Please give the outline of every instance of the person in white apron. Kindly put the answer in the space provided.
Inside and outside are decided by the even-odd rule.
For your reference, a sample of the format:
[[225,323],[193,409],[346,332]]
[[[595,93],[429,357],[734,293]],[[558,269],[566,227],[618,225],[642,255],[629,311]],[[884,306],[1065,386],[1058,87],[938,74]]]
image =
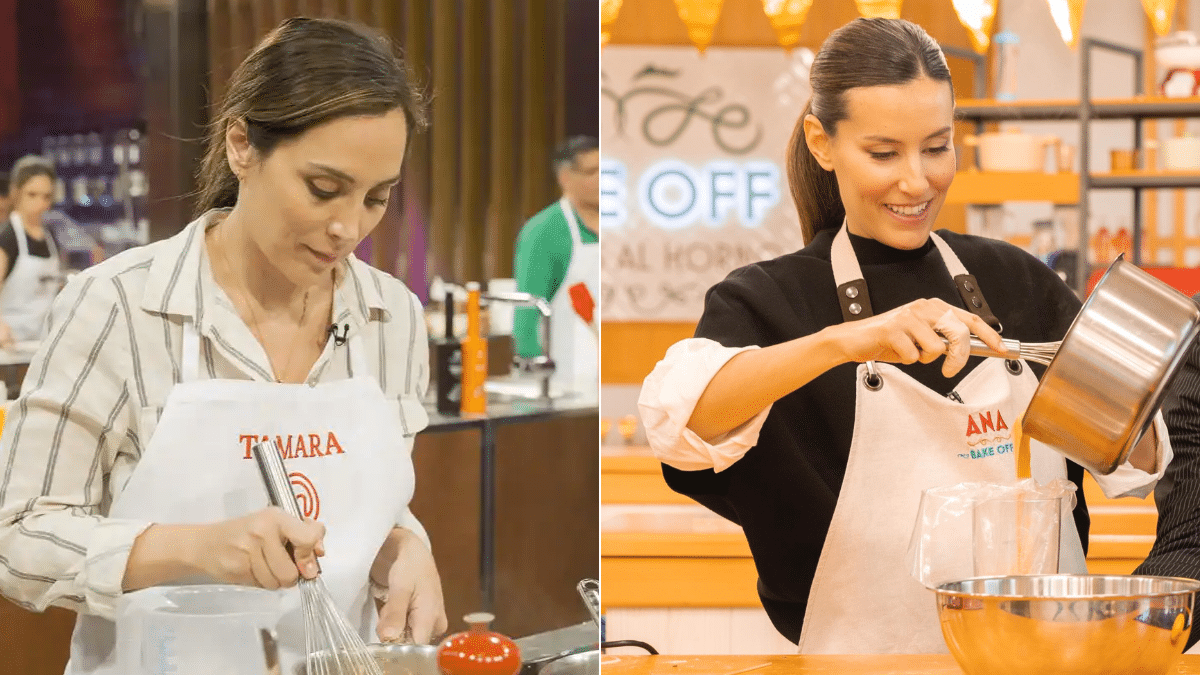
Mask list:
[[[551,302],[551,357],[557,366],[551,382],[564,390],[584,394],[594,394],[599,385],[599,309],[597,304],[600,276],[600,256],[598,243],[583,243],[579,231],[578,220],[569,201],[563,196],[558,205],[567,221],[571,236],[572,256],[560,287]],[[581,313],[580,303],[586,303],[591,300],[590,317]],[[586,289],[586,294],[577,289],[580,284]]]
[[[44,225],[42,217],[51,206],[55,176],[53,167],[38,156],[30,156],[18,161],[13,170],[11,191],[14,196],[14,207],[4,227],[10,227],[16,242],[16,256],[7,262],[7,277],[2,279],[0,293],[0,342],[23,342],[41,340],[45,335],[46,325],[51,306],[61,286],[63,278],[62,262],[53,238]],[[32,255],[30,249],[30,229],[40,232],[39,240],[44,241],[48,252],[47,256]]]
[[[405,438],[393,403],[388,400],[368,372],[362,340],[351,333],[348,344],[354,378],[315,386],[238,380],[207,379],[201,376],[201,340],[191,322],[184,326],[183,381],[172,389],[145,453],[108,516],[174,524],[230,520],[264,508],[267,496],[256,463],[246,459],[244,446],[235,442],[219,445],[220,452],[197,452],[196,439],[236,439],[252,430],[265,436],[290,439],[296,429],[318,429],[337,438],[342,455],[288,458],[285,463],[298,491],[311,484],[313,493],[320,496],[318,519],[326,528],[321,574],[343,616],[350,618],[365,641],[374,642],[375,610],[366,580],[374,558],[414,493],[414,476],[409,454],[396,446]],[[114,624],[98,616],[79,616],[72,644],[72,663],[66,673],[119,674],[113,651]],[[299,590],[286,590],[284,614],[278,627],[285,673],[306,657]]]
[[[598,239],[599,205],[598,177],[599,155],[597,138],[575,135],[556,147],[552,164],[563,194],[558,202],[545,208],[526,223],[518,238],[514,258],[514,274],[518,290],[548,299],[551,305],[549,355],[556,365],[551,379],[551,390],[557,395],[565,394],[596,398],[599,386],[599,305],[600,255]],[[514,310],[514,352],[524,357],[541,356],[545,339],[540,318],[535,309],[522,307]]]
[[[946,653],[932,593],[910,574],[906,553],[923,489],[969,482],[1013,483],[1016,477],[1011,428],[1034,394],[1040,365],[969,356],[971,334],[997,349],[1000,336],[1030,342],[1061,340],[1082,303],[1051,269],[1026,252],[990,239],[932,230],[957,166],[952,145],[954,109],[949,70],[937,44],[918,26],[902,20],[858,19],[830,35],[812,65],[813,97],[793,133],[789,179],[807,244],[803,250],[739,269],[709,291],[695,337],[673,346],[643,384],[639,405],[650,446],[661,461],[668,485],[742,526],[756,563],[759,596],[774,626],[804,653]],[[1109,496],[1148,493],[1171,457],[1160,420],[1126,465],[1097,481]],[[1081,489],[1074,514],[1064,517],[1059,552],[1062,572],[1085,572],[1087,513]],[[1064,477],[1080,485],[1084,470],[1034,442],[1031,469],[1038,482]]]
[[[427,535],[407,507],[414,491],[413,438],[429,421],[421,400],[428,384],[428,342],[419,301],[400,281],[354,258],[353,251],[380,222],[402,167],[408,140],[425,116],[422,98],[387,40],[361,24],[293,17],[271,32],[236,71],[203,160],[199,217],[173,237],[131,250],[85,270],[66,285],[20,397],[9,409],[0,449],[0,592],[28,610],[60,605],[78,613],[67,671],[70,675],[129,675],[118,661],[115,634],[126,594],[153,587],[193,583],[237,583],[279,589],[284,610],[277,626],[282,672],[291,674],[307,653],[295,575],[315,576],[314,555],[338,610],[368,643],[410,637],[426,643],[447,629],[441,585]],[[271,510],[250,445],[264,436],[278,441],[306,521]],[[312,61],[303,71],[277,67],[297,53]]]

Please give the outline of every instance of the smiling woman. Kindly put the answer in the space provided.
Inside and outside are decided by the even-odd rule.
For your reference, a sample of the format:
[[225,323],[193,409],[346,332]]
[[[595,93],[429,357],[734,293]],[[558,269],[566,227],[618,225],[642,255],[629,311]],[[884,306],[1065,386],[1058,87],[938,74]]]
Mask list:
[[[788,176],[807,246],[802,250],[741,268],[709,290],[695,337],[675,344],[646,380],[639,401],[648,441],[661,462],[668,485],[743,527],[759,575],[758,594],[776,629],[807,653],[926,653],[946,650],[929,592],[909,574],[905,554],[923,489],[966,482],[1012,483],[1018,470],[1011,454],[972,457],[966,430],[973,414],[985,409],[1014,421],[1029,402],[1044,368],[1031,363],[969,357],[968,338],[973,333],[995,349],[1002,335],[1027,343],[1061,340],[1080,307],[1078,298],[1048,267],[1022,250],[994,240],[933,230],[955,171],[953,88],[943,52],[921,27],[903,20],[857,19],[830,34],[811,66],[812,99],[797,120],[788,152]],[[1151,459],[1097,480],[1110,496],[1148,493],[1170,459],[1169,446],[1161,446]],[[1088,513],[1081,493],[1072,528],[1066,522],[1060,572],[1085,572]],[[1034,475],[1042,484],[1059,477],[1081,482],[1083,470],[1043,445],[1033,449]]]
[[[0,463],[7,467],[0,491],[0,592],[25,608],[67,607],[79,613],[68,674],[116,674],[112,638],[118,598],[128,591],[194,579],[278,589],[316,574],[316,559],[339,607],[367,641],[395,639],[407,630],[420,642],[447,630],[440,580],[423,527],[407,507],[414,491],[412,439],[429,421],[420,401],[428,384],[428,344],[419,301],[400,281],[355,259],[351,252],[380,222],[391,188],[399,180],[409,138],[424,125],[424,102],[390,41],[354,23],[299,18],[287,20],[265,38],[236,71],[210,133],[201,178],[201,214],[177,236],[124,253],[74,277],[55,302],[49,332],[0,438]],[[284,449],[293,478],[320,509],[320,524],[266,508],[261,477],[246,453],[248,437],[293,438]],[[304,659],[304,633],[298,593],[288,590],[278,631],[285,673]],[[331,322],[348,326],[348,339],[328,340]],[[381,603],[377,623],[371,596]]]

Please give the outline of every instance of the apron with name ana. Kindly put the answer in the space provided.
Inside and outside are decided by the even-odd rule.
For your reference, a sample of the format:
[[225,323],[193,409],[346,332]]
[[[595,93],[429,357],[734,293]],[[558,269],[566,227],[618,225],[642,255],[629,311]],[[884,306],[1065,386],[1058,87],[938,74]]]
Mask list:
[[552,381],[559,390],[595,397],[599,386],[599,342],[595,327],[599,322],[599,305],[595,306],[592,326],[588,325],[574,309],[570,289],[580,283],[585,285],[594,302],[599,303],[600,260],[598,243],[585,244],[581,240],[578,221],[570,203],[564,196],[558,203],[566,219],[572,242],[572,257],[565,275],[551,302],[551,334],[550,355],[556,365]]
[[[356,332],[349,340],[351,378],[317,385],[200,378],[201,339],[191,321],[184,323],[183,380],[171,390],[149,443],[129,481],[112,506],[110,517],[147,520],[162,524],[210,523],[240,517],[268,507],[268,497],[250,446],[265,436],[278,441],[304,516],[326,525],[325,556],[320,559],[322,577],[337,605],[367,642],[374,642],[375,608],[368,587],[369,570],[382,544],[407,507],[414,490],[413,467],[396,400],[387,398],[367,369],[361,337]],[[75,626],[67,675],[124,675],[117,670],[113,621],[81,614]],[[281,590],[283,613],[277,627],[284,673],[290,673],[306,657],[299,589]]]
[[[947,653],[932,592],[911,576],[905,557],[924,489],[970,482],[1011,484],[1017,479],[1011,425],[1028,406],[1038,381],[1023,362],[989,358],[964,377],[951,396],[940,396],[889,363],[860,364],[857,368],[855,422],[846,472],[810,592],[798,650],[807,654],[885,653]],[[848,321],[872,315],[864,281],[844,225],[833,241],[832,264],[844,318]],[[931,236],[970,311],[992,319],[975,281],[946,243],[931,231]],[[1060,573],[1087,573],[1083,550],[1070,510],[1065,508],[1061,523]],[[1031,441],[1031,475],[1040,483],[1067,476],[1065,459],[1046,445]]]
[[3,282],[3,288],[0,292],[0,316],[9,326],[16,342],[41,340],[46,334],[48,317],[54,300],[61,286],[62,271],[57,249],[49,230],[45,230],[45,239],[50,255],[46,258],[30,255],[26,232],[19,215],[14,212],[10,216],[10,223],[15,233],[18,249],[16,260],[10,261],[11,272]]

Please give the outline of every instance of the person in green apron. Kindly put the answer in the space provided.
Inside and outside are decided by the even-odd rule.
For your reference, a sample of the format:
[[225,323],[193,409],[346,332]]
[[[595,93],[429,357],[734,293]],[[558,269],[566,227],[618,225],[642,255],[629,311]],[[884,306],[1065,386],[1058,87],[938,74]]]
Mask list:
[[[555,151],[553,166],[563,196],[530,219],[519,233],[515,253],[514,274],[519,290],[547,299],[551,304],[551,357],[557,366],[550,385],[558,392],[595,396],[598,389],[598,317],[599,263],[599,146],[596,137],[576,136],[566,140]],[[514,313],[514,352],[523,358],[543,355],[539,335],[540,317],[534,308],[518,308]]]

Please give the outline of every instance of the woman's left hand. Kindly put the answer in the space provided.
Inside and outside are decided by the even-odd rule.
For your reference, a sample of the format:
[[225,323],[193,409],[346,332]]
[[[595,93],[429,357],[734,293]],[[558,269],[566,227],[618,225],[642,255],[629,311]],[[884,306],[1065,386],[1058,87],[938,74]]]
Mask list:
[[380,609],[377,633],[382,643],[398,641],[408,631],[416,644],[428,644],[434,637],[444,634],[448,627],[440,578],[432,553],[418,535],[404,528],[395,528],[384,548],[395,547],[395,555],[387,574],[388,599]]

